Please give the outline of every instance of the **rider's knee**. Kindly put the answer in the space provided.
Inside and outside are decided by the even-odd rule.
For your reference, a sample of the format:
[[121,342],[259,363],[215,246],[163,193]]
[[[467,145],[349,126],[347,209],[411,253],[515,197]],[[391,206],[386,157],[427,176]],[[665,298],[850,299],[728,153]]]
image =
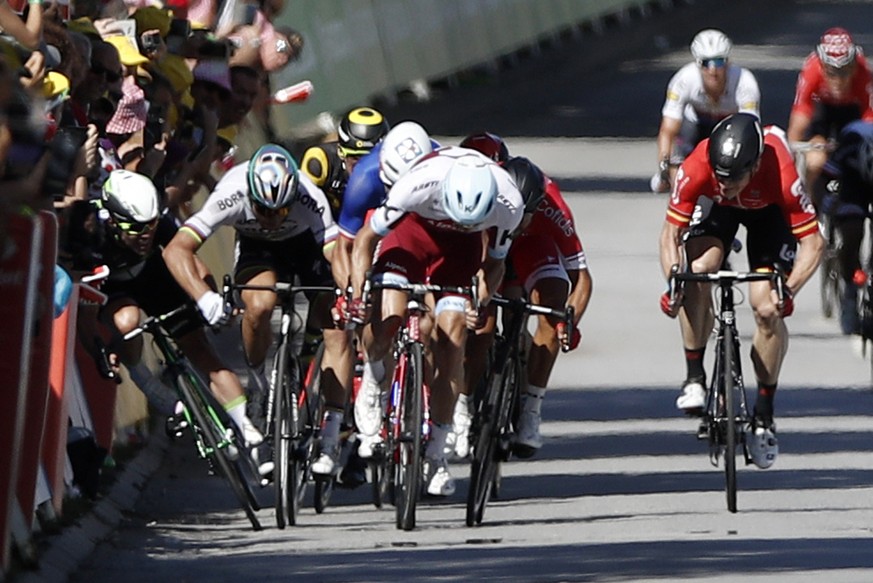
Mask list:
[[140,318],[140,311],[138,306],[134,305],[128,305],[120,308],[113,315],[113,323],[116,328],[122,335],[126,334],[139,326]]
[[249,321],[255,321],[260,322],[267,321],[271,318],[275,303],[274,294],[268,293],[255,293],[245,296],[244,300],[245,304],[245,318]]

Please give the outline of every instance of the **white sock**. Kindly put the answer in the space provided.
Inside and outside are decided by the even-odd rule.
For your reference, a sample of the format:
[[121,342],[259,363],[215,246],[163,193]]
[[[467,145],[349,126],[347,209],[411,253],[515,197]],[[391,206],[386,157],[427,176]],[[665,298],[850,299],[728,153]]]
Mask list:
[[462,393],[458,395],[455,408],[456,411],[460,409],[469,413],[470,411],[470,397],[467,395]]
[[242,429],[247,425],[252,425],[246,414],[246,397],[243,395],[224,405],[225,410],[237,426]]
[[175,403],[177,399],[175,391],[162,383],[142,361],[135,365],[127,366],[131,379],[140,389],[157,412],[163,415],[169,415],[173,413]]
[[534,413],[540,414],[542,404],[546,392],[546,388],[532,385],[529,385],[524,400],[524,410]]
[[339,442],[339,434],[344,417],[343,411],[327,410],[324,414],[321,431],[322,448],[333,447]]
[[451,424],[432,423],[431,428],[431,432],[426,451],[426,457],[434,459],[440,459],[444,457],[443,451],[445,447],[448,435],[452,427]]

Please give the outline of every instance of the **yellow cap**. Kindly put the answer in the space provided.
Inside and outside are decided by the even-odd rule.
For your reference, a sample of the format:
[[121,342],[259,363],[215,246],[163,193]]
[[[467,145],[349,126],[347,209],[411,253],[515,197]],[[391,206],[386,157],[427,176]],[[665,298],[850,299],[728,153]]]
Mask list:
[[145,31],[158,30],[162,37],[166,37],[169,31],[172,18],[171,12],[154,6],[147,6],[137,9],[131,16],[136,23],[136,27],[137,35],[142,35]]
[[70,87],[70,83],[67,77],[62,74],[55,71],[49,71],[45,76],[43,86],[43,95],[47,100],[55,97],[62,96],[69,92]]
[[230,146],[232,146],[236,137],[238,133],[238,126],[235,124],[233,124],[217,130],[217,137],[225,141]]
[[178,93],[183,93],[193,84],[193,73],[183,58],[176,55],[168,54],[161,60],[154,65],[158,71],[165,76],[172,85],[174,90]]
[[144,64],[150,61],[139,52],[135,44],[127,36],[119,35],[106,38],[105,41],[113,45],[117,50],[122,64],[126,66],[135,66]]
[[81,17],[65,23],[69,31],[100,37],[100,33],[96,28],[91,20],[87,17]]

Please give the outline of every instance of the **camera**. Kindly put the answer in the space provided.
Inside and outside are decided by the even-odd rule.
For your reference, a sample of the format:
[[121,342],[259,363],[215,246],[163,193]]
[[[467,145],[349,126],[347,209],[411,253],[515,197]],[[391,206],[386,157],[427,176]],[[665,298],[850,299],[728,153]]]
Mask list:
[[144,53],[151,53],[157,50],[161,44],[161,38],[160,33],[155,31],[155,32],[144,33],[141,37],[141,45]]
[[144,149],[147,151],[151,150],[153,146],[161,141],[166,119],[166,114],[163,106],[155,105],[151,105],[148,110],[146,122],[144,129]]

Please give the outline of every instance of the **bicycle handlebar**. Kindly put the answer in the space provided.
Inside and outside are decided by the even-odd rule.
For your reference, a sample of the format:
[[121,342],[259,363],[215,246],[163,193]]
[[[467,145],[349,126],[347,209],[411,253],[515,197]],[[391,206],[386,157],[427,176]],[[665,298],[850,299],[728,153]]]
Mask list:
[[491,303],[505,307],[509,307],[515,309],[520,309],[530,314],[552,316],[560,319],[568,332],[561,343],[561,350],[565,353],[570,351],[570,341],[574,324],[574,318],[575,312],[573,306],[568,306],[562,310],[532,303],[523,298],[506,298],[496,295],[491,298]]
[[278,282],[274,285],[270,286],[261,285],[239,284],[233,283],[230,275],[225,275],[223,280],[222,295],[226,305],[233,306],[233,292],[249,290],[252,291],[267,291],[272,292],[281,297],[290,298],[298,293],[315,292],[328,292],[337,293],[337,287],[321,286],[295,285],[285,282]]
[[778,301],[780,305],[784,302],[786,289],[785,282],[786,276],[783,269],[778,266],[772,271],[762,272],[740,272],[732,270],[721,270],[714,272],[703,273],[679,272],[678,266],[674,265],[668,282],[671,301],[675,299],[678,290],[684,282],[697,282],[716,283],[722,286],[736,283],[768,280],[775,283]]

